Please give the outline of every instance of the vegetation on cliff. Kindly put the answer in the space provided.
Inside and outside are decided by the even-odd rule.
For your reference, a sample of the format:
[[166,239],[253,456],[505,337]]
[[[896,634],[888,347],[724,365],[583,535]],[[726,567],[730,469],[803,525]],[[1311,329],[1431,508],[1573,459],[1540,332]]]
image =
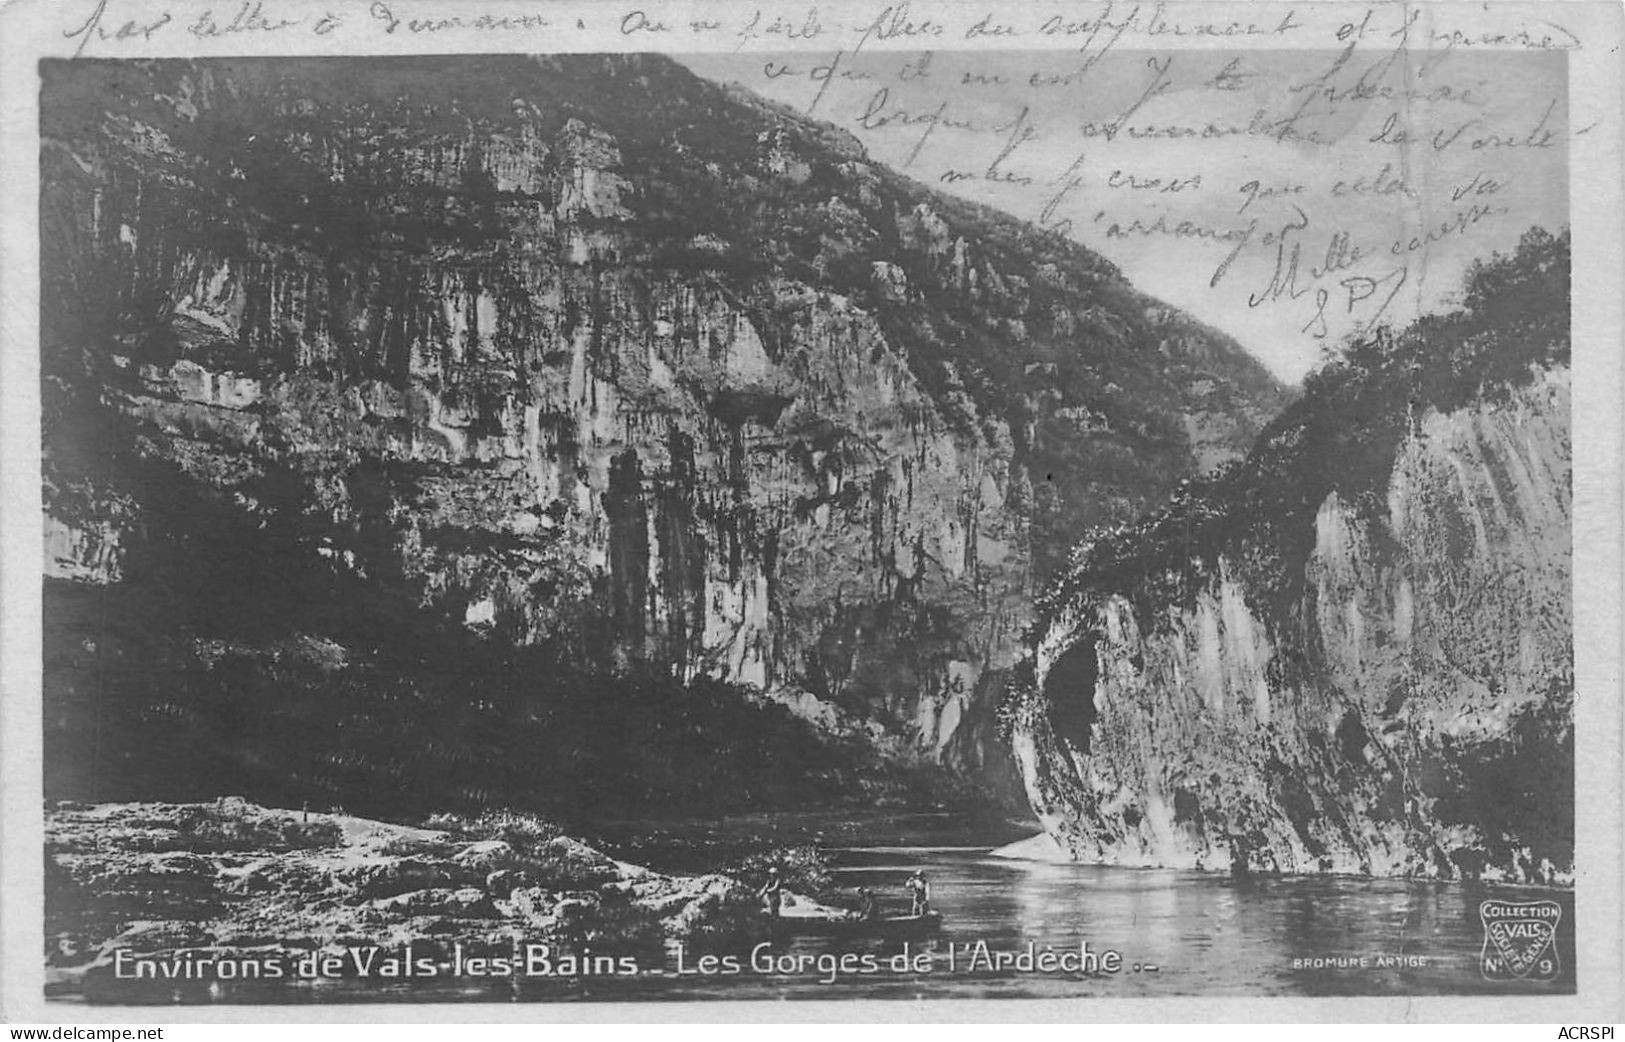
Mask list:
[[[614,254],[593,264],[725,286],[749,308],[771,355],[784,348],[791,316],[772,306],[772,284],[786,280],[842,296],[876,317],[946,421],[1008,445],[1032,483],[1033,565],[1040,580],[1051,573],[1080,524],[1128,520],[1193,465],[1183,413],[1207,410],[1232,425],[1223,449],[1239,452],[1283,399],[1278,384],[1232,340],[1133,290],[1104,258],[1000,213],[938,194],[867,160],[858,143],[836,130],[702,80],[661,57],[563,56],[545,59],[392,59],[341,73],[319,60],[150,63],[140,71],[150,90],[114,89],[125,70],[114,64],[47,65],[42,117],[52,188],[45,195],[45,373],[75,381],[117,341],[135,361],[161,364],[186,355],[252,375],[294,370],[407,383],[419,340],[438,340],[449,353],[457,337],[416,312],[430,258],[459,256],[472,284],[497,283],[505,361],[535,371],[554,362],[524,286],[501,268],[534,263],[555,244],[524,242],[536,199],[574,165],[602,164],[603,199],[584,198],[568,224],[585,235],[612,234]],[[202,328],[176,307],[209,262],[222,255],[271,277],[300,255],[321,261],[308,306],[279,319],[270,286],[253,287],[238,335]],[[167,242],[151,256],[83,241],[80,189],[91,189],[111,212],[117,197],[139,191],[142,220],[162,223]],[[93,172],[74,168],[74,155],[104,164]],[[535,164],[521,176],[506,171],[516,162]]]
[[1387,514],[1386,488],[1399,445],[1427,410],[1452,411],[1474,402],[1497,400],[1569,358],[1570,233],[1531,228],[1514,253],[1476,262],[1465,278],[1459,309],[1422,318],[1398,333],[1385,327],[1346,343],[1305,380],[1304,393],[1264,429],[1248,456],[1205,476],[1180,481],[1168,505],[1133,523],[1095,531],[1072,551],[1071,565],[1042,597],[1038,632],[1079,595],[1123,595],[1133,604],[1143,630],[1151,631],[1167,607],[1187,604],[1208,583],[1221,557],[1241,571],[1237,577],[1264,619],[1290,619],[1303,593],[1304,565],[1315,542],[1315,515],[1330,494],[1368,518]]

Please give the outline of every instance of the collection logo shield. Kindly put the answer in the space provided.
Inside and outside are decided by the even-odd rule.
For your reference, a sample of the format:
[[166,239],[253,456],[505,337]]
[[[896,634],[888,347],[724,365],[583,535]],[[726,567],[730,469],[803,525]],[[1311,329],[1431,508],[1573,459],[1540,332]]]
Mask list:
[[1560,971],[1560,958],[1555,940],[1562,912],[1558,902],[1545,900],[1524,902],[1490,900],[1480,904],[1480,915],[1485,931],[1480,963],[1483,976],[1491,981],[1547,981],[1556,979]]

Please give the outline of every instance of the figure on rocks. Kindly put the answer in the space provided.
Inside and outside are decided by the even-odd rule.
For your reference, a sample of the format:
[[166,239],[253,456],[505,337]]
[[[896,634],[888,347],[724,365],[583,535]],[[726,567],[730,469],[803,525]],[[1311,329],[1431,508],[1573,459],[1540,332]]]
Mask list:
[[758,892],[758,896],[763,899],[766,910],[769,916],[776,919],[780,915],[783,893],[779,870],[776,866],[769,869],[768,880]]

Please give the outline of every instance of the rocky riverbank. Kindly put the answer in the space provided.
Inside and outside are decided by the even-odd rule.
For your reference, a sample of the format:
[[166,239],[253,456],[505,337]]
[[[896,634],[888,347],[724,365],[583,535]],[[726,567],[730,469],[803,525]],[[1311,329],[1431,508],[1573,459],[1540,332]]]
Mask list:
[[[410,976],[417,959],[436,964],[467,953],[524,953],[545,946],[549,960],[607,958],[621,965],[659,966],[670,941],[701,949],[761,933],[759,906],[749,885],[723,874],[665,875],[612,858],[539,819],[511,814],[431,818],[427,827],[412,827],[338,814],[277,810],[231,798],[205,804],[61,804],[45,816],[45,930],[48,993],[118,1001],[244,976],[298,980],[300,968],[333,958],[331,976]],[[786,905],[804,914],[837,913],[793,893]],[[153,967],[151,978],[134,978],[137,961]]]

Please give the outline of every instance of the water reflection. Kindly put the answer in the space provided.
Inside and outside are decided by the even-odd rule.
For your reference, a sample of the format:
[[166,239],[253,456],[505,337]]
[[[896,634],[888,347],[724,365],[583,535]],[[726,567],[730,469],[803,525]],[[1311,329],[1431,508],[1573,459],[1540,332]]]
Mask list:
[[[840,882],[892,894],[895,907],[902,907],[902,882],[915,867],[925,867],[932,879],[935,906],[945,914],[945,930],[927,946],[937,958],[932,971],[909,982],[852,980],[822,986],[784,978],[774,982],[775,994],[820,996],[910,987],[921,995],[1004,994],[1051,997],[1086,994],[1154,995],[1350,995],[1574,992],[1572,895],[1470,884],[1336,878],[1232,879],[1226,875],[1014,861],[967,849],[860,848],[838,852]],[[1563,971],[1555,982],[1490,982],[1480,973],[1479,956],[1485,937],[1477,906],[1487,897],[1557,900],[1565,909],[1557,943]],[[1093,976],[1023,972],[966,972],[963,957],[949,970],[948,947],[962,953],[981,941],[991,950],[1020,951],[1031,941],[1037,949],[1119,951],[1125,967],[1118,973]],[[808,938],[789,943],[793,951],[815,953],[848,949],[852,943]]]

